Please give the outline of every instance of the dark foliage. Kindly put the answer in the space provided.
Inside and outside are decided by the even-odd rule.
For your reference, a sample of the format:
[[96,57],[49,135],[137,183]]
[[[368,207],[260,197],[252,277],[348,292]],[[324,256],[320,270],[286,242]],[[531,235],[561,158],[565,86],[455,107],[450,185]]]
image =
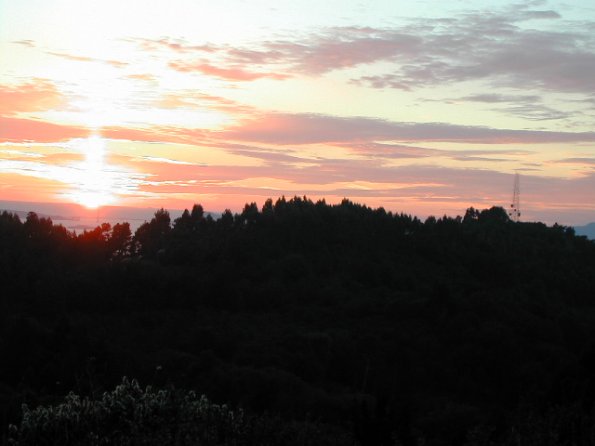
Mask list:
[[266,202],[261,210],[252,202],[237,216],[228,211],[215,221],[198,204],[173,222],[163,209],[132,235],[127,223],[76,234],[31,213],[24,223],[8,212],[0,215],[0,358],[0,423],[22,425],[21,405],[55,407],[70,391],[96,402],[124,376],[134,376],[146,384],[194,389],[221,404],[296,427],[312,419],[336,438],[349,438],[361,445],[593,444],[595,425],[595,242],[576,236],[571,228],[533,223],[512,223],[503,209],[468,210],[464,217],[418,219],[344,201],[333,206],[299,197]]
[[224,405],[213,404],[204,396],[199,397],[193,392],[183,392],[172,388],[157,390],[148,387],[143,390],[136,381],[125,379],[112,391],[104,393],[100,399],[82,398],[70,392],[60,404],[31,410],[25,405],[23,409],[23,419],[19,426],[9,425],[9,444],[16,446],[93,446],[132,445],[161,446],[165,445],[238,446],[260,445],[265,446],[329,446],[349,444],[349,439],[332,427],[309,421],[292,423],[267,415],[251,416],[240,410],[232,410]]

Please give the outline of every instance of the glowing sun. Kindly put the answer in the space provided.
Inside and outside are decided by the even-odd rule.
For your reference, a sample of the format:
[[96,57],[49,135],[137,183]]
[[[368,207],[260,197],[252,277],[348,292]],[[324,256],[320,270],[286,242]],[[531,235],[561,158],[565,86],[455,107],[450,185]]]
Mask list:
[[104,161],[105,153],[105,142],[101,137],[94,135],[82,141],[80,148],[86,157],[84,161],[73,166],[74,172],[73,177],[70,182],[77,189],[67,195],[74,201],[88,208],[96,208],[113,202],[116,198],[112,191],[112,179],[110,174]]

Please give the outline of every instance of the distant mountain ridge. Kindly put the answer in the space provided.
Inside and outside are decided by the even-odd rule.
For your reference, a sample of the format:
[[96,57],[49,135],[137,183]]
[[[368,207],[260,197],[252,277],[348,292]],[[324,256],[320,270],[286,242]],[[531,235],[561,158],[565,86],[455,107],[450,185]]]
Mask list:
[[574,227],[576,235],[580,235],[588,237],[590,239],[595,240],[595,222],[593,222],[582,226],[576,226]]

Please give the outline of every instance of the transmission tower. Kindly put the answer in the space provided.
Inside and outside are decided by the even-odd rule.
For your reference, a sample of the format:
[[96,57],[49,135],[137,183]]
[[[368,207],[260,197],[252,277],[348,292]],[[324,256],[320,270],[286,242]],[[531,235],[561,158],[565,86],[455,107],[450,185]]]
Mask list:
[[512,221],[517,222],[520,220],[521,213],[520,210],[520,178],[518,173],[515,174],[513,193],[513,197],[508,214]]

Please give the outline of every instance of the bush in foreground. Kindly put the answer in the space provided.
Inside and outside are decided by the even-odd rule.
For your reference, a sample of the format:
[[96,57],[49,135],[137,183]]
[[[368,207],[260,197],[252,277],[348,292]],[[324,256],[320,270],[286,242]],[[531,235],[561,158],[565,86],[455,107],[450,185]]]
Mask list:
[[137,381],[125,378],[113,391],[104,393],[100,399],[82,398],[72,392],[67,395],[62,403],[54,406],[41,406],[32,410],[24,405],[21,426],[10,425],[9,444],[22,446],[31,445],[95,446],[104,445],[199,445],[203,446],[278,445],[331,445],[354,444],[346,433],[315,422],[287,422],[277,417],[248,415],[241,409],[233,410],[226,406],[212,403],[204,396],[199,396],[193,392],[168,389],[141,388]]

